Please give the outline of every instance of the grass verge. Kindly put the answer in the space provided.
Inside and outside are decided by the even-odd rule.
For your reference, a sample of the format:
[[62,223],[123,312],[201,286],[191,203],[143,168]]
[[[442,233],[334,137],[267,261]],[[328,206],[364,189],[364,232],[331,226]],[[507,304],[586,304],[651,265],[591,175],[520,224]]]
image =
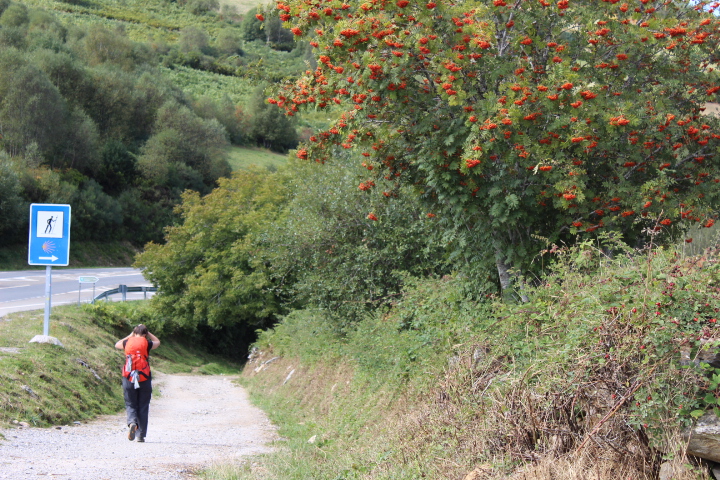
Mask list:
[[[117,330],[95,322],[92,307],[71,305],[54,307],[50,322],[50,334],[60,340],[64,347],[45,344],[29,343],[30,338],[42,333],[44,314],[43,310],[10,314],[0,320],[0,427],[5,427],[17,422],[25,422],[37,426],[61,425],[92,418],[98,415],[119,413],[124,407],[119,371],[124,360],[122,352],[113,348],[117,339],[125,336],[130,329]],[[202,353],[175,339],[163,337],[161,348],[153,352],[152,359],[153,368],[164,373],[182,373],[239,374],[239,367],[220,358]]]
[[241,380],[255,401],[279,427],[282,439],[276,452],[224,473],[216,468],[205,473],[211,480],[276,478],[291,479],[416,479],[421,478],[563,480],[618,478],[641,480],[656,479],[660,469],[676,469],[676,479],[710,479],[706,464],[685,456],[683,430],[706,412],[718,407],[720,373],[702,360],[715,358],[720,346],[720,331],[716,316],[720,309],[720,257],[716,251],[688,259],[675,250],[625,251],[608,239],[608,245],[581,244],[572,248],[554,248],[552,265],[540,281],[523,289],[531,301],[515,304],[495,300],[477,301],[466,295],[461,279],[423,280],[410,287],[392,309],[369,317],[341,335],[331,316],[305,310],[289,315],[272,330],[262,333],[257,345],[261,353],[246,366]]

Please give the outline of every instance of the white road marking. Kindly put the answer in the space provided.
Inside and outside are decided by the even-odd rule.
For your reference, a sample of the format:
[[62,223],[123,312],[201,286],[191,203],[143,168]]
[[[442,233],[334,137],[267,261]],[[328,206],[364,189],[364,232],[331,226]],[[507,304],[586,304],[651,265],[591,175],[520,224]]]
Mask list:
[[41,303],[39,304],[31,304],[21,305],[10,307],[0,307],[0,310],[13,309],[18,308],[31,307],[40,306],[44,306],[45,304],[46,303]]

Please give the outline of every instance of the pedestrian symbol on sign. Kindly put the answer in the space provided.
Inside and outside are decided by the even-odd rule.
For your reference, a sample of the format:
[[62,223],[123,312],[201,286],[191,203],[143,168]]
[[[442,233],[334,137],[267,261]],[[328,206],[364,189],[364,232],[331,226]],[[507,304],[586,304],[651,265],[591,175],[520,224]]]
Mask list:
[[63,238],[63,211],[37,211],[37,229],[36,236],[42,238]]

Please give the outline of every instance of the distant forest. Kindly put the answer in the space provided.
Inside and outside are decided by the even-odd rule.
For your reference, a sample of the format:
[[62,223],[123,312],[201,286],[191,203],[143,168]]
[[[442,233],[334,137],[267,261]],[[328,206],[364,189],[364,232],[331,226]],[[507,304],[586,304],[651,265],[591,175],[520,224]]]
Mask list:
[[227,154],[229,146],[261,146],[282,154],[298,144],[301,126],[265,101],[264,89],[269,84],[295,75],[305,68],[308,45],[296,43],[277,18],[261,24],[252,11],[242,16],[231,8],[219,9],[216,0],[113,2],[75,0],[67,2],[23,2],[0,0],[0,246],[16,244],[26,240],[29,203],[59,203],[72,205],[72,240],[127,240],[139,246],[149,241],[161,241],[163,229],[174,222],[174,209],[183,191],[190,189],[206,195],[216,186],[218,178],[230,176]]

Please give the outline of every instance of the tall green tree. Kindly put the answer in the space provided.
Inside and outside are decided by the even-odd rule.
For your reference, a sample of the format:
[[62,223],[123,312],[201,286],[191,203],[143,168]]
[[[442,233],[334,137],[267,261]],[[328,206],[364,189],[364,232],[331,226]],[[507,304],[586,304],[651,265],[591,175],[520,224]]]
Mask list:
[[22,187],[20,181],[20,176],[17,171],[17,167],[10,159],[6,152],[0,150],[0,243],[8,244],[18,240],[18,226],[24,225],[26,216],[26,203],[22,197]]
[[56,52],[44,49],[33,52],[32,57],[32,62],[45,73],[49,80],[56,86],[63,97],[70,105],[85,108],[96,94],[96,89],[91,75],[87,67],[67,52]]
[[182,93],[174,89],[158,77],[158,73],[150,69],[141,69],[134,72],[127,72],[116,66],[105,64],[91,70],[92,94],[80,97],[84,111],[96,122],[102,136],[116,139],[130,145],[137,145],[147,140],[152,134],[157,112],[162,105],[171,100],[182,97]]
[[268,85],[257,87],[249,103],[250,127],[248,135],[257,145],[279,152],[286,152],[290,149],[294,148],[300,143],[293,119],[287,117],[279,110],[266,103],[264,92]]
[[11,3],[2,13],[0,16],[0,26],[6,28],[21,27],[27,25],[29,22],[29,12],[27,7],[21,3]]
[[44,73],[28,61],[21,52],[13,49],[0,50],[0,137],[0,141],[10,155],[19,155],[28,144],[36,143],[42,154],[48,156],[63,139],[69,114],[66,102]]
[[212,189],[219,178],[230,174],[230,169],[224,154],[224,149],[228,144],[226,131],[216,119],[205,120],[197,116],[189,108],[174,102],[168,102],[158,110],[154,128],[155,133],[144,146],[138,164],[141,171],[151,180],[160,185],[165,185],[182,190],[189,188],[206,193]]
[[207,120],[215,119],[222,124],[226,131],[230,141],[234,144],[242,144],[244,140],[244,135],[242,121],[239,109],[227,95],[222,98],[217,100],[206,96],[199,97],[193,104],[193,111],[201,117]]
[[95,178],[102,186],[104,191],[113,195],[116,195],[134,185],[138,177],[139,173],[135,156],[131,153],[123,143],[116,140],[111,139],[104,144],[100,153],[102,164],[100,170]]
[[122,224],[123,217],[121,204],[114,198],[103,191],[101,186],[95,180],[86,180],[82,184],[71,204],[73,211],[73,231],[83,239],[100,240],[114,240],[118,238],[117,233]]
[[[257,240],[270,264],[283,299],[293,306],[311,306],[325,309],[341,328],[353,324],[375,309],[396,302],[407,277],[441,276],[452,271],[445,263],[446,250],[434,235],[437,228],[436,215],[426,210],[415,194],[409,193],[399,202],[387,191],[366,192],[372,187],[365,180],[368,170],[355,162],[351,156],[346,155],[327,166],[294,161],[290,164],[289,199],[280,218],[266,227]],[[393,187],[384,180],[376,186],[379,190]]]
[[260,14],[257,8],[253,8],[246,13],[243,17],[242,23],[241,25],[242,37],[245,41],[266,40],[266,36],[262,29],[263,25],[261,20],[256,16]]
[[549,243],[606,229],[622,231],[627,242],[634,242],[647,230],[666,232],[690,223],[713,224],[720,194],[720,118],[703,116],[705,103],[719,99],[720,21],[708,11],[718,6],[706,2],[635,0],[544,0],[444,1],[411,2],[407,0],[317,4],[290,0],[278,4],[282,17],[297,37],[308,39],[315,48],[319,68],[278,90],[272,101],[291,115],[301,109],[326,109],[338,103],[346,112],[331,129],[316,134],[298,157],[330,162],[337,149],[358,148],[374,168],[374,174],[416,188],[439,214],[448,241],[454,242],[457,259],[482,270],[493,265],[503,289],[511,285],[511,268],[527,270],[538,251]]
[[110,63],[118,66],[126,70],[132,69],[135,65],[133,54],[133,46],[131,41],[127,37],[122,29],[111,30],[100,25],[94,25],[88,31],[83,40],[84,54],[87,61],[90,65],[97,65],[106,63]]
[[203,198],[193,190],[183,194],[183,202],[177,209],[181,219],[180,225],[167,228],[164,244],[148,244],[144,252],[137,257],[136,265],[144,270],[146,277],[159,287],[159,293],[152,301],[162,313],[183,327],[194,328],[202,325],[216,328],[241,323],[257,328],[268,325],[272,317],[280,308],[273,286],[273,280],[255,242],[255,236],[262,227],[276,218],[284,202],[286,189],[280,175],[260,170],[245,170],[228,179],[221,179],[219,188]]

